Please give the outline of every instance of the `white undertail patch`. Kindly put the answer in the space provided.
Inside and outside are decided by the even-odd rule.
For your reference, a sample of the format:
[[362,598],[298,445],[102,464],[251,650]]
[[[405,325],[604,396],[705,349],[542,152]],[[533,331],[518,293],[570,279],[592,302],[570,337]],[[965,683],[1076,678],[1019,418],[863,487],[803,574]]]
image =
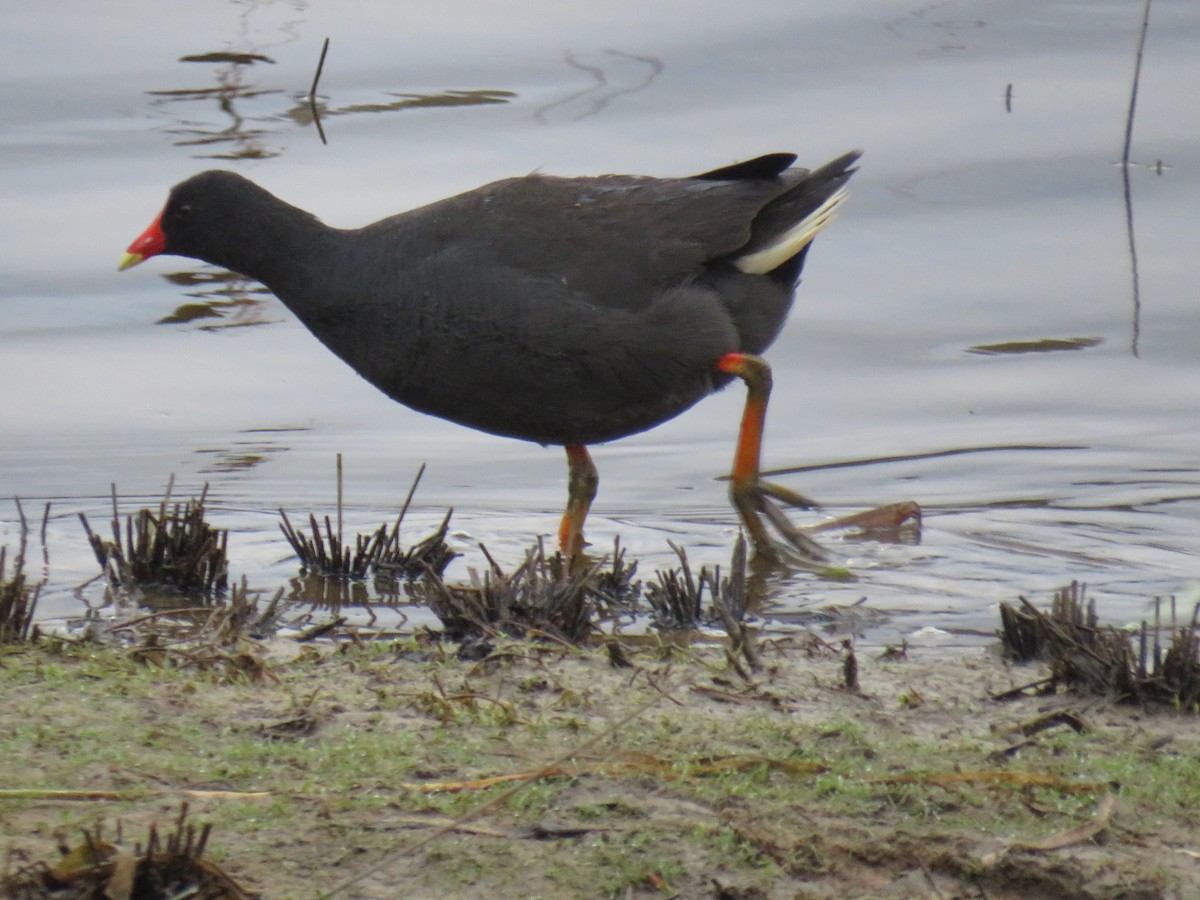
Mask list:
[[835,216],[838,209],[847,196],[847,189],[844,185],[831,195],[814,211],[791,227],[768,246],[733,260],[737,268],[747,274],[764,274],[774,270],[801,251]]

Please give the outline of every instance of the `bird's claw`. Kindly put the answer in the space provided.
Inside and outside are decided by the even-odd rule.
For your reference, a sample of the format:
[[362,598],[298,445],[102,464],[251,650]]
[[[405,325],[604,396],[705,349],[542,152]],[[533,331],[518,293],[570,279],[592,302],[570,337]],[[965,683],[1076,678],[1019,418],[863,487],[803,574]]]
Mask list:
[[757,489],[764,494],[792,507],[807,510],[815,510],[820,508],[820,504],[806,496],[802,495],[783,485],[773,482],[766,481],[760,479],[757,484]]
[[[788,504],[807,507],[812,506],[803,497],[779,486],[755,480],[749,484],[731,487],[731,499],[741,516],[758,556],[772,562],[797,566],[823,572],[829,569],[830,554],[824,547],[791,522],[772,498]],[[782,540],[776,540],[768,529],[768,524],[776,531]]]

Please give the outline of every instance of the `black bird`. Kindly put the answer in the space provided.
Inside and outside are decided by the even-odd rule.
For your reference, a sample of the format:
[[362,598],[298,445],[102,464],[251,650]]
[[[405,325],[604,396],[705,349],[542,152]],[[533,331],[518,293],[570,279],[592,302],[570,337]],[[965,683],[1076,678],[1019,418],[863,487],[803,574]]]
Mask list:
[[265,284],[323,344],[389,397],[410,407],[490,433],[565,447],[569,468],[569,497],[558,538],[565,554],[581,553],[584,523],[599,481],[586,446],[643,431],[676,416],[736,376],[748,383],[748,395],[731,477],[731,496],[760,554],[779,558],[763,516],[809,561],[824,558],[820,547],[790,523],[768,497],[797,503],[797,495],[759,480],[759,461],[771,370],[759,355],[774,341],[785,321],[810,243],[838,211],[859,154],[852,151],[813,171],[794,166],[796,156],[779,152],[686,178],[622,176],[563,178],[537,174],[507,179],[356,229],[334,229],[231,171],[205,171],[175,185],[161,214],[129,248],[119,267],[123,270],[159,253],[190,257],[230,269]]

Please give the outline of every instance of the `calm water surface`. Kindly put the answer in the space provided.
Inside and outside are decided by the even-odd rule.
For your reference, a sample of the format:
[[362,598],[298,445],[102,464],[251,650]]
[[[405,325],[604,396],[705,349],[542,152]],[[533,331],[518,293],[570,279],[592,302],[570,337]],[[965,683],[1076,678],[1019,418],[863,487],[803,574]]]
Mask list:
[[[453,506],[458,575],[479,564],[478,540],[511,564],[536,534],[554,533],[566,488],[562,451],[493,438],[411,412],[387,400],[326,352],[272,299],[187,261],[167,257],[118,275],[118,255],[159,210],[169,185],[204,167],[232,167],[337,226],[355,226],[502,177],[525,172],[687,174],[771,150],[793,150],[813,165],[855,146],[867,152],[844,215],[816,243],[789,326],[770,354],[777,376],[765,464],[802,470],[783,480],[827,504],[826,515],[912,498],[927,510],[920,545],[836,544],[862,578],[836,586],[799,574],[772,583],[771,606],[784,621],[807,607],[859,601],[900,614],[875,639],[917,634],[925,626],[993,629],[996,603],[1083,579],[1113,621],[1137,618],[1155,594],[1194,597],[1200,532],[1200,264],[1195,248],[1200,156],[1194,99],[1200,92],[1200,18],[1191,0],[1155,2],[1137,108],[1127,208],[1119,160],[1141,9],[1130,2],[948,2],[601,4],[440,3],[413,15],[396,3],[202,2],[164,9],[158,3],[25,5],[8,11],[2,36],[7,88],[0,95],[0,238],[0,496],[19,496],[31,518],[52,500],[46,618],[81,612],[73,588],[96,573],[76,513],[104,522],[114,481],[125,513],[157,500],[172,472],[182,497],[209,483],[213,524],[229,529],[233,573],[270,592],[296,573],[274,512],[332,511],[336,452],[347,460],[347,527],[367,529],[394,515],[420,462],[430,464],[410,518],[414,537]],[[588,535],[601,548],[618,535],[647,571],[673,562],[667,539],[686,545],[695,564],[725,562],[737,527],[717,475],[728,468],[742,395],[731,389],[652,432],[596,449],[602,484]],[[320,92],[328,145],[321,144],[302,101],[324,36],[333,41]],[[16,544],[15,505],[1,500],[0,544]],[[215,53],[253,54],[247,63],[186,59]]]

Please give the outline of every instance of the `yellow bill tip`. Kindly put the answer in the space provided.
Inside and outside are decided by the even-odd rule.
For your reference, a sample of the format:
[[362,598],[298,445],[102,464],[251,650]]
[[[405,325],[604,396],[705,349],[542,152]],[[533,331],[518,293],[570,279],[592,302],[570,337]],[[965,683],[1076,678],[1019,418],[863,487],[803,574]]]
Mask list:
[[126,252],[122,257],[118,266],[118,271],[123,271],[139,264],[144,261],[144,256],[137,253]]

